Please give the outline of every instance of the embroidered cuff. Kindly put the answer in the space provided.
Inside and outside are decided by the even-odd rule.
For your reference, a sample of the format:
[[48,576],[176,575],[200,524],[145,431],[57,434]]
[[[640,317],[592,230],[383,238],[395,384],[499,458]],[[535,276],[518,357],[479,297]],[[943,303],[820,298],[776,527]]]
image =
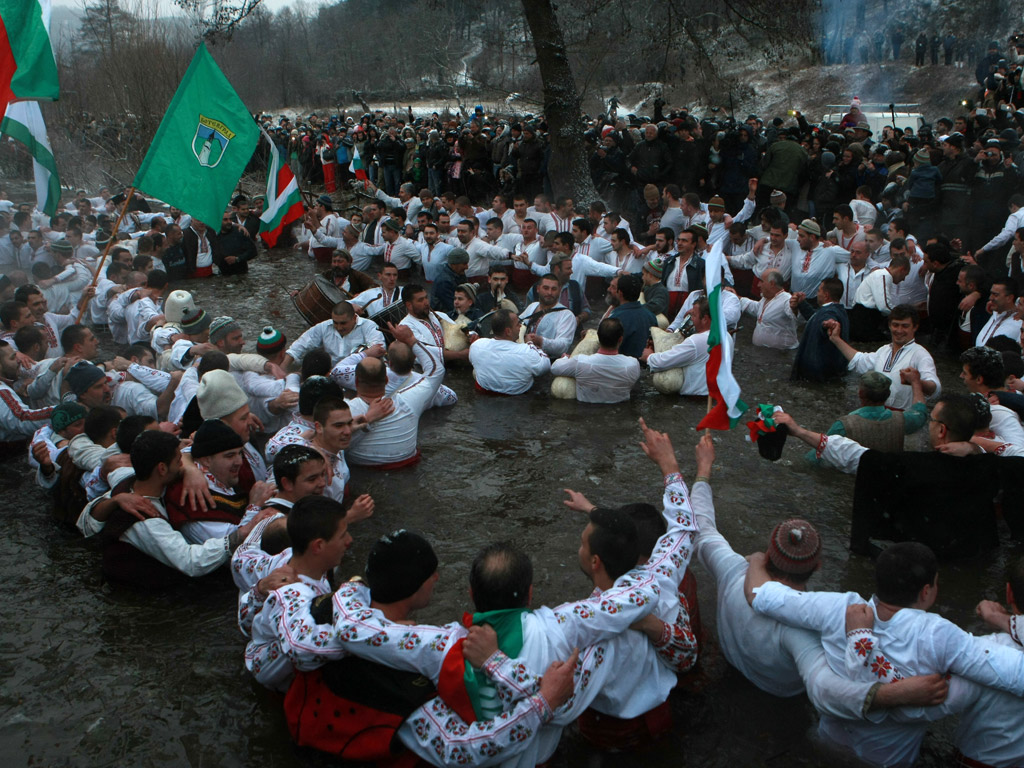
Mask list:
[[1019,620],[1020,616],[1016,615],[1012,615],[1009,620],[1011,638],[1019,645],[1024,645],[1024,640],[1022,640],[1021,629],[1024,629],[1024,627],[1019,626]]
[[683,480],[682,475],[678,472],[674,472],[664,476],[664,483],[666,487],[674,483],[683,484]]
[[484,663],[482,669],[488,676],[493,679],[498,669],[507,658],[506,654],[499,649],[492,654]]
[[662,631],[660,637],[653,644],[656,649],[661,649],[667,646],[671,641],[673,637],[673,626],[663,622],[662,625]]
[[541,726],[548,723],[554,718],[554,713],[545,698],[539,693],[529,696],[530,705],[540,714]]
[[880,682],[875,682],[870,688],[864,700],[861,712],[862,718],[867,718],[868,713],[872,710],[875,698],[882,685]]
[[821,459],[823,453],[826,447],[828,442],[828,438],[825,434],[821,434],[818,445],[816,449],[816,458]]

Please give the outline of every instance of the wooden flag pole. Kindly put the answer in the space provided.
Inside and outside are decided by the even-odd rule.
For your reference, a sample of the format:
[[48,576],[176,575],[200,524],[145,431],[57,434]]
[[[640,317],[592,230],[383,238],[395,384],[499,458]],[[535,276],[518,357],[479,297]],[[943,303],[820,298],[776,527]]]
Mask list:
[[[713,406],[713,402],[712,397],[709,393],[707,403],[706,415],[710,413]],[[706,427],[704,431],[704,435],[710,435],[710,428]]]
[[[88,287],[95,287],[104,264],[113,245],[121,223],[135,192],[135,187],[131,186],[128,190],[124,204],[119,214],[106,246],[98,262],[96,270]],[[84,313],[88,301],[81,303],[75,323],[79,324]]]

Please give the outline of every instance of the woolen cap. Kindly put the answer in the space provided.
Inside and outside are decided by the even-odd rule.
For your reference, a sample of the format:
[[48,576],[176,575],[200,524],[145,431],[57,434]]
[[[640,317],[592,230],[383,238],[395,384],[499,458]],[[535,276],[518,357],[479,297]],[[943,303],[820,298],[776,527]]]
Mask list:
[[473,283],[468,282],[457,285],[456,290],[463,290],[473,302],[475,301],[477,296],[477,288]]
[[219,341],[223,340],[228,334],[241,329],[239,323],[229,316],[219,316],[213,320],[210,326],[210,342],[215,344]]
[[87,361],[81,361],[70,368],[65,378],[69,389],[74,395],[79,396],[100,380],[104,378],[105,374],[101,368]]
[[195,432],[191,451],[193,458],[197,459],[242,447],[243,441],[235,431],[218,419],[206,419]]
[[713,196],[709,201],[707,205],[709,209],[712,208],[723,209],[724,211],[725,206],[724,199],[719,196]]
[[798,228],[812,235],[819,237],[821,236],[821,229],[818,223],[812,219],[805,219],[799,224]]
[[814,571],[820,563],[820,539],[816,530],[809,522],[799,519],[790,519],[776,526],[770,537],[767,555],[774,566],[788,574],[808,574]]
[[383,220],[382,224],[386,227],[397,233],[400,233],[404,230],[402,226],[397,220],[390,218]]
[[205,330],[210,327],[211,321],[210,315],[200,308],[193,308],[190,310],[186,309],[184,314],[181,319],[181,323],[182,332],[188,335],[196,335],[201,333]]
[[257,340],[257,351],[265,355],[271,355],[275,354],[284,348],[286,343],[286,338],[282,333],[271,326],[265,326]]
[[469,264],[469,254],[464,248],[453,248],[449,253],[447,259],[447,264]]
[[80,404],[74,401],[67,401],[60,404],[53,409],[51,416],[51,427],[55,432],[59,432],[78,421],[84,419],[87,413],[87,409]]
[[248,404],[248,398],[237,382],[232,374],[225,370],[215,369],[205,373],[199,383],[196,396],[201,414],[204,419],[218,419],[231,414]]
[[381,537],[373,546],[367,560],[365,576],[370,588],[372,600],[386,604],[399,601],[411,596],[437,571],[438,559],[430,544],[421,535],[402,529]]
[[660,256],[653,256],[644,264],[643,269],[649,272],[653,275],[659,278],[663,277],[664,261]]

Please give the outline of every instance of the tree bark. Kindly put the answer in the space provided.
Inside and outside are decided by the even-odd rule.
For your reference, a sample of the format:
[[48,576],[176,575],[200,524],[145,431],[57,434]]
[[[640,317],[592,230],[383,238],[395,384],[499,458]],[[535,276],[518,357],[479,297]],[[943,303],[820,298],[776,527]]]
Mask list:
[[563,35],[551,0],[522,0],[524,14],[531,32],[543,89],[544,109],[551,149],[548,171],[554,194],[571,196],[575,202],[589,202],[600,199],[590,177],[584,137],[584,122],[579,94],[568,57]]

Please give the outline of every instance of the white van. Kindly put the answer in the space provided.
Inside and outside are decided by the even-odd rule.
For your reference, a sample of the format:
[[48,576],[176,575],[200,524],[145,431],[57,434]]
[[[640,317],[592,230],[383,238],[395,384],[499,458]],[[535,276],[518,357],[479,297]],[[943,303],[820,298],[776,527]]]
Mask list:
[[[893,126],[893,112],[895,112],[895,126],[902,129],[912,128],[916,135],[925,121],[918,104],[862,104],[860,108],[865,120],[870,126],[873,133],[872,138],[878,140],[881,136],[883,127]],[[846,114],[850,112],[850,105],[827,105],[827,111],[822,118],[822,122],[838,125]]]

